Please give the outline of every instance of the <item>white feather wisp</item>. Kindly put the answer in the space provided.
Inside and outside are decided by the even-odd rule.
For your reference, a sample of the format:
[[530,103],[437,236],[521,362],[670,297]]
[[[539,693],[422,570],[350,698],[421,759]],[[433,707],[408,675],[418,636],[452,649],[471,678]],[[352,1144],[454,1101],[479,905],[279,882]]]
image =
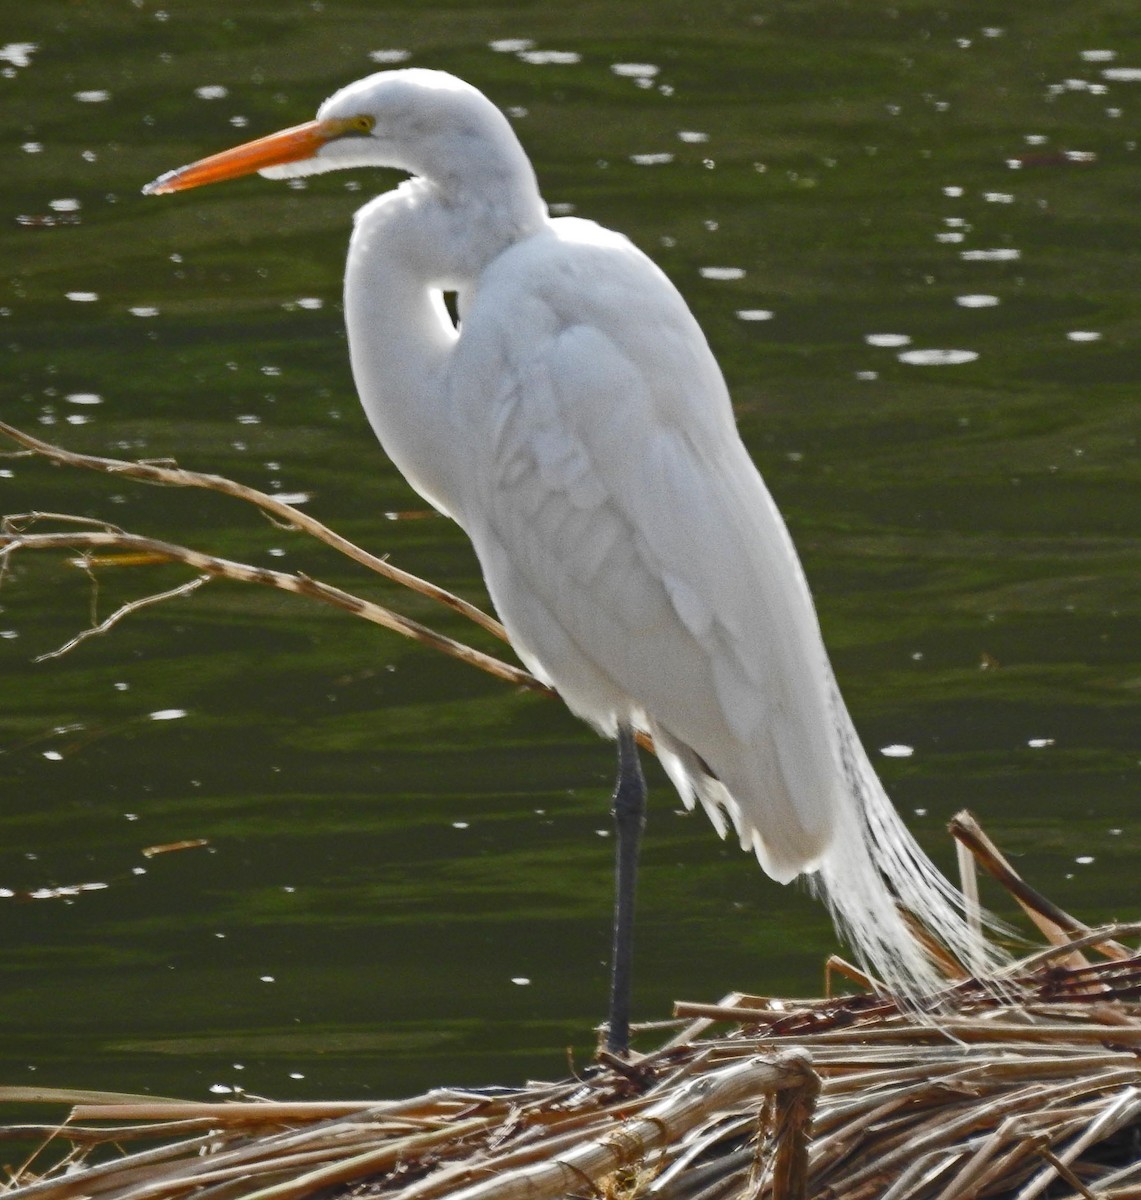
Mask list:
[[835,923],[853,949],[862,967],[907,1004],[921,1008],[949,983],[914,930],[921,927],[970,973],[985,980],[1009,960],[1006,955],[983,931],[1002,932],[1003,925],[987,913],[968,914],[965,899],[928,858],[893,807],[862,745],[835,682],[831,696],[848,801],[837,814],[836,835],[808,878],[812,887],[827,904]]

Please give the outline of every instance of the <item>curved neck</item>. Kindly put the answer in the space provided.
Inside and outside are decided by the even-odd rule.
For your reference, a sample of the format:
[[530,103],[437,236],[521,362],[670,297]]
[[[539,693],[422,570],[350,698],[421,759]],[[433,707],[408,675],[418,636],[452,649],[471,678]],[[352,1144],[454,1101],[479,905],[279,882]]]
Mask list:
[[485,267],[507,247],[541,228],[546,215],[532,178],[531,195],[515,190],[516,212],[487,203],[463,203],[463,193],[447,192],[424,179],[415,179],[369,203],[357,213],[345,276],[345,312],[353,374],[365,413],[386,452],[417,491],[442,511],[463,522],[447,483],[453,477],[449,458],[459,439],[449,436],[451,421],[445,371],[458,336],[444,305],[443,291],[457,291],[461,306]]

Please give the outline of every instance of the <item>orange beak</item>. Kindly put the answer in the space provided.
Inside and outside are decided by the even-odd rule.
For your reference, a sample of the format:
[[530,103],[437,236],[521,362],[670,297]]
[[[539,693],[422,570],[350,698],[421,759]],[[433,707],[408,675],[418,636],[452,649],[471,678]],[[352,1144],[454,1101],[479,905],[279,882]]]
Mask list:
[[358,128],[351,120],[330,120],[311,121],[241,145],[163,174],[142,189],[145,195],[160,195],[247,175],[267,167],[299,161],[312,157],[328,142]]

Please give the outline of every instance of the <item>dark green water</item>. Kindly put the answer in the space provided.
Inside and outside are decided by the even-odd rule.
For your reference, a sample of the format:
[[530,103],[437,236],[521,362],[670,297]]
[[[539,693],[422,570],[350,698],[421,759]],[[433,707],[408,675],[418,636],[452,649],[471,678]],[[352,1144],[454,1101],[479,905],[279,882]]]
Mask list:
[[[419,6],[411,3],[41,0],[7,16],[0,53],[5,172],[0,184],[0,417],[80,451],[166,458],[309,499],[305,511],[478,602],[483,590],[465,540],[442,519],[391,521],[384,514],[422,508],[376,448],[352,394],[338,302],[351,211],[396,177],[328,175],[296,188],[255,179],[157,201],[137,192],[155,174],[234,142],[306,119],[329,91],[377,67],[371,51],[462,74],[511,111],[550,200],[624,231],[659,260],[699,314],[731,384],[744,433],[798,540],[840,680],[869,747],[911,746],[910,758],[873,754],[901,808],[940,863],[951,865],[945,818],[968,804],[1038,886],[1089,922],[1138,916],[1139,473],[1141,32],[1131,3],[774,3]],[[59,661],[31,662],[87,623],[91,588],[64,560],[22,558],[0,590],[0,887],[19,893],[95,881],[110,886],[69,899],[0,898],[0,1081],[205,1096],[217,1085],[281,1097],[394,1095],[444,1082],[508,1082],[566,1071],[565,1046],[586,1058],[604,1002],[610,894],[607,800],[612,750],[561,710],[343,616],[285,597],[226,584],[142,613]],[[664,1018],[673,998],[713,999],[732,988],[815,993],[834,940],[824,911],[794,888],[781,890],[677,803],[655,769],[638,923],[637,1013]],[[0,459],[0,511],[73,511],[268,566],[305,571],[387,601],[462,637],[466,628],[220,498],[157,489]],[[100,572],[100,609],[187,578],[167,569]],[[503,38],[578,57],[560,63],[490,46]],[[204,837],[210,848],[144,859],[145,846]],[[970,362],[912,364],[910,351],[971,351]]]

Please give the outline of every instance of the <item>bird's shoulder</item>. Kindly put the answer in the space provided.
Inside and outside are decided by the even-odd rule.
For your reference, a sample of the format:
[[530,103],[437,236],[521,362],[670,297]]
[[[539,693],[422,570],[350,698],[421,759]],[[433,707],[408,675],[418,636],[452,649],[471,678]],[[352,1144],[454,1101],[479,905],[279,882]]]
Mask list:
[[710,447],[735,434],[728,393],[720,369],[687,303],[661,269],[626,237],[587,220],[564,218],[549,221],[543,231],[512,246],[487,267],[465,306],[452,367],[453,378],[472,400],[478,398],[501,425],[517,413],[531,432],[549,420],[578,431],[586,441],[610,437],[614,423],[637,423],[641,438],[669,428]]
[[512,245],[487,267],[477,291],[498,308],[537,302],[545,303],[555,327],[584,323],[596,324],[619,338],[624,330],[635,333],[639,316],[656,326],[662,335],[690,335],[697,327],[682,297],[660,268],[626,236],[586,219],[567,217],[549,220],[541,231]]

